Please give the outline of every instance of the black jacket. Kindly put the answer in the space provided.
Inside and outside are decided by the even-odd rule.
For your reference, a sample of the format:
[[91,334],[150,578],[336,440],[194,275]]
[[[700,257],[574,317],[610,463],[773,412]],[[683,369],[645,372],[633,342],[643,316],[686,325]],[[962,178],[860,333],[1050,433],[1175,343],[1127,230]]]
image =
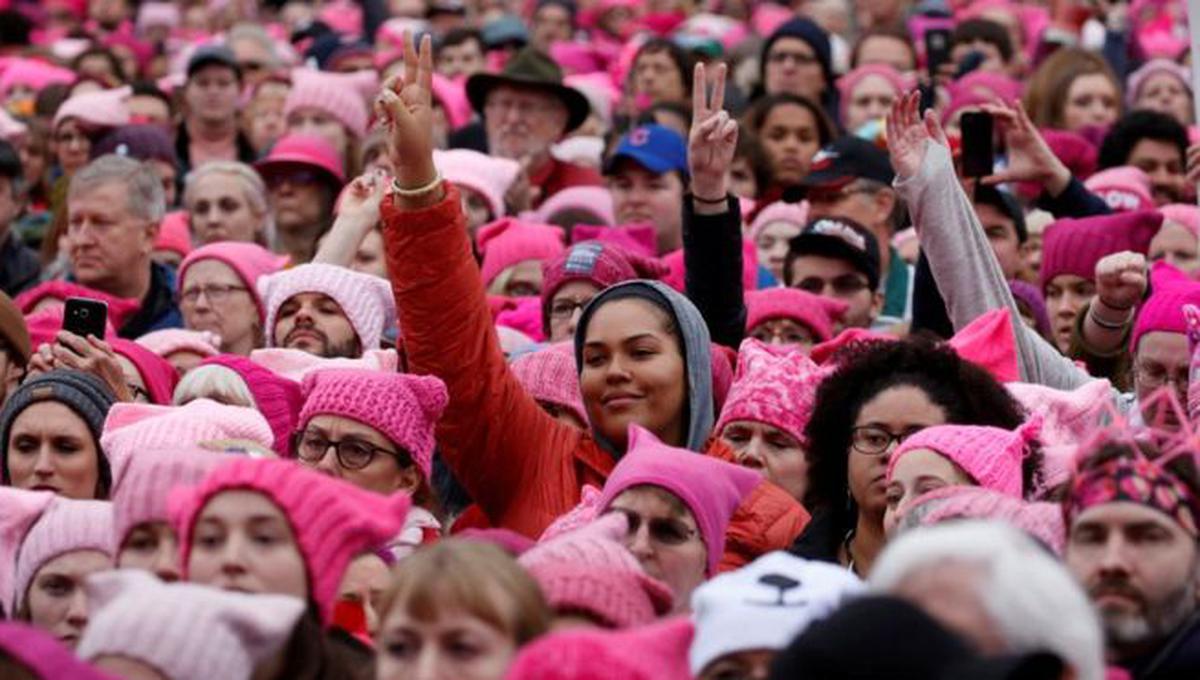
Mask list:
[[20,243],[10,231],[0,244],[0,290],[12,297],[37,284],[41,273],[41,264],[38,256],[33,250]]
[[1198,612],[1161,648],[1153,654],[1124,666],[1136,680],[1176,680],[1200,678],[1200,612]]
[[691,194],[687,194],[683,203],[683,233],[686,295],[696,305],[706,322],[713,342],[737,350],[744,336],[747,313],[744,300],[743,279],[743,250],[740,206],[736,197],[727,197],[727,210],[719,215],[698,215],[694,213]]

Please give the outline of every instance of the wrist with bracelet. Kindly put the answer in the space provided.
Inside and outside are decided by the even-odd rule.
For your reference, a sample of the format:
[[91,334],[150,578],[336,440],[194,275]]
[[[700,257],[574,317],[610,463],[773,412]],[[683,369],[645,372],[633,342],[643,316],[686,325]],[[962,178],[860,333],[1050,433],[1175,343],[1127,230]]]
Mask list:
[[[1130,324],[1133,319],[1133,315],[1134,305],[1122,306],[1113,305],[1097,297],[1095,304],[1094,302],[1089,311],[1089,315],[1094,323],[1101,328],[1108,330],[1121,330]],[[1103,318],[1097,311],[1100,306],[1104,306],[1107,310],[1121,314],[1124,316],[1123,320],[1116,322]]]
[[392,184],[392,193],[397,196],[407,198],[421,197],[435,190],[442,184],[443,177],[439,169],[437,170],[432,180],[428,183],[419,187],[408,189],[401,187],[397,179],[393,179]]

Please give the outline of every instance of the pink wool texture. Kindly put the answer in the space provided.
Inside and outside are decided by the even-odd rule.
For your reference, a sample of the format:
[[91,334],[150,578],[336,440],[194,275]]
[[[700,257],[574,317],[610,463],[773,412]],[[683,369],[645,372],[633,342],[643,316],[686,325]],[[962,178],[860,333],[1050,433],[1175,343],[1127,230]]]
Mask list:
[[320,293],[332,298],[340,307],[358,336],[364,350],[377,349],[385,331],[396,324],[395,303],[390,285],[387,280],[334,265],[310,263],[262,277],[258,281],[258,289],[267,311],[265,326],[268,347],[275,347],[281,339],[274,337],[275,324],[280,309],[290,298],[303,293]]
[[46,491],[30,491],[8,486],[0,486],[0,604],[8,614],[13,613],[13,598],[15,590],[15,572],[17,552],[30,528],[41,516],[56,497],[53,493]]
[[1077,219],[1064,219],[1056,221],[1046,228],[1043,238],[1043,260],[1040,273],[1042,292],[1054,278],[1063,274],[1075,275],[1089,281],[1093,280],[1096,263],[1106,255],[1127,250],[1145,254],[1151,241],[1161,227],[1163,215],[1155,210],[1146,210]]
[[587,426],[588,420],[580,389],[578,373],[576,369],[572,342],[566,341],[551,345],[543,349],[522,355],[512,362],[511,369],[515,377],[535,400],[555,404],[568,410]]
[[149,333],[138,338],[135,342],[163,359],[167,359],[172,355],[179,352],[190,352],[202,357],[210,357],[218,354],[221,340],[219,336],[209,331],[194,331],[182,329],[165,329]]
[[1155,208],[1150,177],[1141,169],[1131,166],[1122,166],[1101,171],[1093,175],[1084,182],[1085,188],[1103,198],[1110,208],[1116,212],[1128,212],[1140,210],[1151,210]]
[[369,115],[364,99],[348,88],[344,79],[337,74],[326,73],[309,69],[297,69],[292,72],[292,85],[284,105],[284,116],[289,117],[297,111],[307,108],[312,108],[323,112],[336,120],[355,138],[361,140],[367,132]]
[[181,257],[186,257],[192,249],[188,212],[181,210],[168,212],[160,222],[159,233],[154,244],[154,250],[159,251],[168,251],[176,253]]
[[176,487],[198,485],[205,476],[226,459],[225,455],[196,446],[179,446],[138,450],[122,457],[123,466],[115,470],[112,497],[114,520],[114,545],[121,547],[132,529],[143,523],[169,521],[168,502],[170,492]]
[[435,166],[446,180],[456,185],[476,192],[486,200],[493,219],[500,219],[506,212],[504,196],[520,172],[520,164],[513,160],[489,156],[473,150],[462,149],[434,150],[434,160]]
[[812,413],[819,384],[830,371],[823,369],[797,348],[775,348],[754,339],[747,339],[742,343],[738,357],[737,372],[714,431],[720,434],[730,422],[747,421],[762,423],[782,430],[800,442],[805,442],[804,430]]
[[181,548],[181,564],[186,578],[195,525],[198,515],[212,498],[223,491],[246,490],[257,492],[273,502],[288,519],[305,562],[312,600],[316,603],[322,623],[331,624],[338,588],[346,567],[353,558],[364,551],[376,549],[399,533],[412,502],[407,494],[397,493],[387,496],[367,491],[286,460],[233,458],[219,465],[197,486],[177,489],[171,494],[169,505],[172,522],[178,534]]
[[1061,504],[1041,502],[1027,502],[1002,493],[981,487],[957,486],[947,486],[923,494],[902,508],[903,515],[918,513],[917,523],[921,526],[931,526],[944,522],[962,519],[979,519],[1002,522],[1022,530],[1037,539],[1057,555],[1062,555],[1065,545],[1066,531]]
[[480,228],[476,235],[476,240],[479,250],[484,254],[480,272],[485,286],[490,286],[494,280],[509,268],[527,260],[537,260],[545,263],[559,256],[564,250],[564,233],[560,227],[521,221],[515,218],[503,218]]
[[54,558],[75,551],[96,550],[110,557],[114,554],[112,504],[105,501],[67,499],[63,497],[55,497],[45,508],[29,528],[19,545],[0,548],[0,555],[16,553],[16,559],[13,583],[14,587],[11,612],[20,609],[31,583],[41,567]]
[[171,404],[174,390],[180,375],[170,363],[150,350],[132,341],[121,338],[109,338],[107,341],[115,352],[133,363],[143,381],[152,403],[162,405]]
[[745,294],[745,301],[747,308],[746,331],[751,332],[765,321],[777,319],[790,319],[808,328],[813,335],[816,343],[826,342],[833,337],[834,324],[840,321],[848,308],[847,304],[839,300],[813,294],[796,288],[771,288],[755,291],[750,291]]
[[930,427],[918,432],[904,441],[889,458],[886,480],[891,481],[897,465],[907,454],[920,449],[930,450],[943,456],[960,467],[979,486],[1019,499],[1023,497],[1022,464],[1041,428],[1041,419],[1036,417],[1014,431],[987,426],[946,425]]
[[265,418],[255,409],[222,404],[208,399],[198,399],[181,406],[164,406],[135,403],[117,403],[109,410],[100,440],[102,448],[110,460],[116,479],[126,463],[142,451],[154,448],[191,447],[207,442],[226,440],[243,440],[253,442],[265,448],[271,448],[274,442],[273,434]]
[[1142,304],[1137,314],[1130,340],[1130,354],[1136,354],[1141,339],[1148,333],[1159,332],[1175,334],[1184,334],[1188,330],[1182,309],[1185,304],[1200,305],[1200,283],[1189,278],[1182,272],[1166,262],[1160,261],[1152,265],[1150,273],[1151,294]]
[[265,418],[273,433],[274,443],[271,448],[281,457],[289,457],[291,453],[291,436],[295,432],[304,400],[299,382],[282,376],[245,357],[223,354],[203,360],[201,366],[214,365],[221,366],[235,372],[243,380],[253,399],[255,408]]
[[255,350],[251,352],[250,360],[282,377],[299,383],[312,371],[339,368],[354,368],[387,372],[397,372],[399,363],[399,357],[395,349],[379,349],[365,350],[362,356],[356,359],[344,358],[322,358],[302,350],[277,348]]
[[694,626],[687,617],[675,617],[646,626],[616,631],[594,630],[570,630],[541,637],[522,649],[509,669],[506,680],[691,680],[688,662],[688,649],[694,634]]
[[186,279],[186,275],[190,267],[198,262],[211,259],[222,263],[231,268],[254,299],[259,311],[260,320],[265,320],[266,314],[263,302],[258,292],[257,283],[261,277],[280,271],[287,266],[289,259],[287,255],[277,255],[257,244],[240,242],[219,242],[200,247],[193,251],[181,262],[177,279],[179,288],[181,293]]
[[1188,391],[1187,398],[1187,408],[1189,420],[1193,426],[1200,424],[1200,306],[1193,304],[1184,304],[1183,311],[1187,326],[1187,336],[1190,354]]

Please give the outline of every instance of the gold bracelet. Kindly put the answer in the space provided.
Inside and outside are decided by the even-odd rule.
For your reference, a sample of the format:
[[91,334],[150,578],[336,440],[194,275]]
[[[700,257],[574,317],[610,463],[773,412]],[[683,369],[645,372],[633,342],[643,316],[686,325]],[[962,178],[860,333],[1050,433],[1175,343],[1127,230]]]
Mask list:
[[443,177],[440,170],[436,170],[434,179],[426,185],[413,189],[405,189],[400,186],[395,178],[393,179],[392,186],[393,194],[402,197],[409,198],[421,196],[429,193],[437,189],[443,181]]

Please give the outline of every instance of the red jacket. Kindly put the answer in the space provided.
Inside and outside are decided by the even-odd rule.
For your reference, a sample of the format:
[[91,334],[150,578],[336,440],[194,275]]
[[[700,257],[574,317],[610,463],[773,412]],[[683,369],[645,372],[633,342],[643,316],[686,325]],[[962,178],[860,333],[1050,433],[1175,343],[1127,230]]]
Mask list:
[[[382,206],[386,254],[410,368],[413,373],[434,375],[444,381],[451,399],[436,429],[440,450],[451,469],[494,526],[511,529],[536,538],[552,520],[577,505],[583,484],[602,487],[616,461],[596,443],[590,433],[556,421],[527,393],[509,369],[500,348],[477,265],[474,260],[457,189],[447,184],[447,196],[438,205],[410,213],[398,209],[389,195]],[[798,503],[775,485],[764,482],[745,499],[735,515],[727,537],[728,549],[722,566],[742,564],[769,550],[786,548],[808,522],[808,515]],[[707,453],[731,460],[732,452],[721,441],[709,440]]]

